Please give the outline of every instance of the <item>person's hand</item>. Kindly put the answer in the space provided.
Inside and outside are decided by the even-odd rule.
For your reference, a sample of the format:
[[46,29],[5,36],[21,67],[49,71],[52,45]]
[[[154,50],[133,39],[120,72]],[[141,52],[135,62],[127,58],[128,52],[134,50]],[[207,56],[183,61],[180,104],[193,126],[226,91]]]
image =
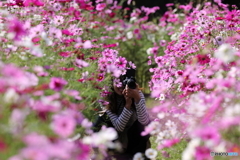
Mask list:
[[131,108],[132,102],[132,98],[126,95],[126,92],[125,94],[123,90],[123,93],[126,103],[125,107],[130,110]]
[[134,98],[135,102],[138,103],[139,102],[141,98],[139,92],[139,87],[137,83],[136,85],[136,89],[132,89],[130,88],[126,85],[125,89],[123,91],[124,95],[128,96],[126,97]]

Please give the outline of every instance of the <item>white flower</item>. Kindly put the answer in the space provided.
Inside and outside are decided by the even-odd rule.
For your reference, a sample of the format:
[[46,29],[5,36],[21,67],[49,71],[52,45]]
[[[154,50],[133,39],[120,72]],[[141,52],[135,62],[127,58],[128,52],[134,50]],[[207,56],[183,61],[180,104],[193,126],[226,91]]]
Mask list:
[[[0,33],[0,37],[4,37],[6,33],[6,31],[1,31]],[[0,28],[1,30],[1,26]]]
[[133,38],[133,34],[130,30],[129,33],[128,31],[126,35],[128,39],[132,39]]
[[142,153],[139,152],[135,154],[133,158],[133,160],[144,160],[143,155],[142,157]]
[[94,133],[90,136],[85,136],[83,139],[83,143],[88,144],[92,144],[94,146],[105,145],[105,146],[109,144],[109,142],[113,141],[114,140],[118,137],[118,135],[115,129],[113,128],[106,128],[102,127],[102,129],[98,132]]
[[157,154],[157,151],[151,148],[150,148],[146,150],[145,153],[146,157],[152,160],[156,158]]
[[194,157],[195,152],[195,148],[200,145],[200,139],[198,138],[194,138],[196,139],[192,139],[188,144],[187,148],[183,151],[182,156],[182,160],[192,160]]
[[148,55],[152,54],[152,48],[148,48],[147,51],[146,51]]
[[42,19],[41,15],[37,14],[34,14],[33,16],[33,20],[38,21],[40,21]]
[[178,31],[177,33],[176,31],[175,33],[171,35],[170,39],[173,40],[173,41],[178,39],[179,35]]
[[165,117],[165,113],[158,113],[157,117],[160,119],[163,119]]
[[14,89],[11,88],[7,90],[4,96],[4,101],[7,103],[13,103],[17,102],[17,101],[19,97],[19,96]]
[[153,34],[148,34],[147,37],[147,39],[154,43],[155,41],[155,35]]
[[175,127],[175,123],[173,121],[169,120],[164,124],[169,128],[171,128]]
[[240,105],[238,104],[233,105],[235,106],[230,106],[225,109],[225,116],[228,117],[232,117],[240,115]]
[[133,23],[138,19],[135,17],[131,17],[130,20],[130,22],[134,22]]
[[214,56],[214,57],[218,58],[224,62],[226,63],[230,62],[234,60],[235,54],[233,54],[237,51],[229,44],[223,44],[215,51]]

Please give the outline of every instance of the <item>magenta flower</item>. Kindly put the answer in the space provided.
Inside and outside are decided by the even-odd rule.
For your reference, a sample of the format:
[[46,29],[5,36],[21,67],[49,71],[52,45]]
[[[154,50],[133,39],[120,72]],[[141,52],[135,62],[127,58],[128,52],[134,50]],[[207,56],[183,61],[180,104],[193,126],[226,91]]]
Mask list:
[[89,63],[85,61],[80,59],[76,59],[75,64],[76,66],[80,68],[87,67],[89,66]]
[[116,61],[116,66],[120,68],[125,68],[127,63],[127,62],[126,58],[122,57],[119,57]]
[[196,160],[202,160],[211,159],[210,154],[211,150],[210,152],[210,149],[204,146],[198,146],[197,148],[196,146],[195,152],[195,156]]
[[181,140],[178,139],[167,139],[163,141],[162,145],[160,145],[159,144],[158,149],[166,148],[169,148],[176,144]]
[[98,73],[97,80],[98,81],[100,82],[104,80],[104,74],[100,73],[99,75]]
[[44,3],[42,1],[38,0],[25,0],[24,2],[24,6],[29,6],[33,4],[33,5],[38,6],[44,6]]
[[198,61],[199,64],[201,65],[208,64],[210,61],[210,59],[208,55],[200,54],[199,53],[196,57]]
[[16,18],[13,18],[13,19],[9,21],[9,32],[12,32],[14,35],[14,40],[20,40],[21,37],[25,35],[26,35],[26,31],[23,26],[23,23]]
[[90,159],[89,156],[91,152],[91,147],[88,145],[84,144],[80,141],[77,141],[76,143],[79,148],[80,152],[81,151],[77,157],[77,160]]
[[73,134],[74,131],[77,123],[76,124],[76,120],[72,117],[74,116],[69,115],[65,115],[61,114],[63,115],[57,114],[59,115],[55,115],[53,116],[53,120],[51,126],[51,127],[54,132],[60,136],[65,138]]
[[55,91],[59,91],[63,89],[62,88],[67,84],[67,80],[66,82],[65,80],[61,78],[60,78],[55,77],[51,78],[51,80],[49,84],[49,88]]
[[195,135],[199,137],[204,141],[212,141],[212,142],[217,144],[219,141],[221,137],[217,129],[212,127],[205,127],[203,128],[198,129],[195,131]]
[[101,11],[104,10],[105,6],[106,8],[106,4],[104,3],[99,3],[98,5],[97,3],[96,9],[97,11]]

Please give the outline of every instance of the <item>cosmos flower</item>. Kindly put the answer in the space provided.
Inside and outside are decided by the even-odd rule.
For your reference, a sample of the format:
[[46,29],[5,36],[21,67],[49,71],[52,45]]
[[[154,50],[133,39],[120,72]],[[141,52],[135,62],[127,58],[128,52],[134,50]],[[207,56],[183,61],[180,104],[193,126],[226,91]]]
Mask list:
[[127,62],[126,58],[122,57],[119,57],[116,61],[115,63],[117,67],[121,68],[125,68],[127,63]]
[[23,23],[16,18],[13,18],[13,19],[9,21],[8,28],[8,30],[9,32],[14,34],[14,40],[17,41],[21,39],[21,37],[25,36],[27,32],[26,31],[23,26]]
[[54,78],[51,78],[51,80],[49,84],[49,88],[56,91],[61,91],[63,88],[67,83],[68,82],[64,80],[64,79],[56,77],[52,77]]
[[157,151],[155,149],[149,148],[145,151],[145,153],[146,157],[150,159],[150,160],[154,160],[155,159],[157,155]]
[[106,4],[104,3],[99,3],[98,5],[97,3],[96,9],[97,11],[101,11],[104,10],[105,6],[106,8]]
[[97,80],[99,82],[100,82],[104,80],[104,74],[100,73],[99,75],[98,73]]
[[229,44],[222,44],[214,53],[214,57],[218,58],[223,61],[223,62],[228,63],[234,60],[235,56],[235,54],[236,50]]
[[143,154],[139,152],[135,154],[133,158],[133,160],[144,160]]
[[60,114],[58,114],[53,116],[53,120],[51,124],[51,127],[54,132],[58,135],[65,138],[68,137],[73,134],[74,131],[77,123],[76,122],[76,121],[72,116]]

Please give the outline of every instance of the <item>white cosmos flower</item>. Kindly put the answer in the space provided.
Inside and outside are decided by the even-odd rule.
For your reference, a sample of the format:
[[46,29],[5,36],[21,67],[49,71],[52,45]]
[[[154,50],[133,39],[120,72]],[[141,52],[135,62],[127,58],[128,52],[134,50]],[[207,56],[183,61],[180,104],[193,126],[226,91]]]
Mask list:
[[215,57],[221,60],[226,63],[233,61],[235,57],[235,54],[233,54],[237,51],[229,44],[223,44],[215,51],[214,56]]
[[152,48],[148,48],[146,52],[147,52],[148,55],[151,55],[152,53]]
[[183,151],[182,156],[182,160],[192,160],[194,157],[195,152],[195,148],[200,145],[200,141],[201,142],[199,138],[194,138],[196,139],[192,139],[188,144],[187,148]]
[[133,158],[133,160],[144,160],[144,158],[142,154],[142,153],[139,152],[135,154]]
[[151,148],[150,148],[146,150],[145,153],[146,157],[152,160],[154,160],[155,159],[157,155],[157,151]]
[[126,35],[128,39],[132,39],[133,38],[133,34],[130,30],[129,33],[128,31]]
[[4,101],[7,103],[13,103],[17,102],[17,101],[19,97],[19,96],[15,90],[11,88],[9,88],[4,95]]
[[118,137],[118,135],[115,129],[113,128],[104,128],[104,127],[98,132],[94,133],[90,136],[85,136],[83,139],[83,143],[88,144],[92,144],[93,146],[106,145],[110,142],[114,140]]

